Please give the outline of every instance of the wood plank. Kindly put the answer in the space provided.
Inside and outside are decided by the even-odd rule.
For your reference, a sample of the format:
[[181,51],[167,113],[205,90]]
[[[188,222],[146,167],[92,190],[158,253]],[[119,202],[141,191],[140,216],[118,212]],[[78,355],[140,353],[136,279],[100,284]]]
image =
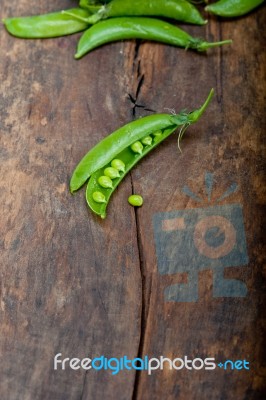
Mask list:
[[[205,55],[154,43],[131,41],[111,44],[96,50],[79,61],[72,59],[79,35],[51,40],[24,41],[9,37],[1,25],[0,40],[1,53],[0,70],[1,192],[0,226],[1,266],[1,325],[0,346],[2,358],[0,391],[2,399],[90,399],[95,398],[126,399],[246,399],[259,399],[263,392],[262,356],[263,296],[262,276],[263,254],[263,207],[266,198],[263,189],[263,125],[265,66],[263,27],[265,12],[261,9],[245,18],[228,22],[213,20],[205,27],[184,27],[196,36],[205,36],[212,40],[234,38],[233,46],[210,51]],[[216,95],[207,112],[197,124],[189,128],[182,143],[182,154],[177,150],[176,135],[171,137],[144,160],[120,186],[109,205],[107,220],[101,221],[87,210],[83,190],[72,197],[68,191],[68,181],[75,165],[86,151],[103,137],[130,120],[157,111],[193,109],[201,104],[213,86]],[[59,352],[65,357],[145,357],[214,357],[217,361],[248,359],[252,370],[232,371],[217,368],[213,371],[162,370],[151,374],[123,371],[114,376],[108,371],[53,371],[53,357]],[[235,225],[240,252],[233,252],[226,265],[215,256],[207,267],[189,241],[183,241],[183,258],[175,250],[183,237],[184,223],[193,232],[192,221],[202,218],[206,231],[211,217],[219,212],[224,236]],[[3,0],[2,16],[36,14],[77,5],[74,1],[58,0],[52,3],[18,1],[15,6]],[[144,206],[136,211],[127,206],[127,197],[133,191],[144,196]],[[180,301],[179,287],[188,288],[191,281],[190,300]],[[188,188],[203,200],[200,204],[182,190]],[[165,273],[167,257],[172,259],[171,273]],[[158,245],[165,245],[165,253],[157,258]],[[207,190],[213,179],[213,188],[209,203]],[[243,242],[246,237],[248,262],[245,258]],[[180,262],[190,256],[187,270]],[[231,195],[216,203],[231,188]],[[177,227],[181,236],[174,235]]]
[[[123,67],[123,56],[115,57],[112,45],[79,61],[73,59],[78,35],[50,40],[25,41],[10,37],[1,26],[1,139],[1,287],[1,354],[4,361],[1,365],[1,399],[60,399],[105,398],[109,392],[117,398],[131,398],[134,382],[134,373],[127,377],[126,386],[122,374],[115,378],[108,372],[91,375],[87,380],[85,371],[53,370],[53,357],[59,352],[64,357],[83,357],[136,355],[140,333],[141,279],[139,267],[134,210],[128,206],[124,212],[127,197],[131,192],[131,182],[128,178],[115,195],[106,220],[102,221],[92,216],[87,209],[83,190],[74,196],[69,193],[68,182],[74,167],[87,150],[103,137],[128,120],[130,114],[125,97],[124,83],[120,78]],[[21,1],[18,9],[9,2],[3,0],[1,16],[37,14],[70,6],[68,1],[58,1],[47,7],[47,2],[31,2]],[[115,51],[118,55],[123,45],[118,44]]]
[[[266,40],[262,33],[265,9],[239,20],[220,23],[212,19],[206,29],[206,36],[211,40],[233,38],[233,46],[211,51],[207,56],[181,52],[175,49],[145,44],[140,48],[140,71],[145,77],[140,96],[141,102],[158,111],[162,111],[164,107],[174,108],[177,112],[183,108],[195,108],[201,103],[210,87],[215,87],[216,96],[202,120],[188,130],[182,144],[182,155],[177,151],[176,138],[172,137],[143,162],[133,173],[134,191],[144,195],[145,206],[138,210],[137,219],[142,251],[142,273],[144,285],[144,305],[142,324],[142,334],[139,356],[179,358],[214,357],[218,361],[246,359],[250,362],[250,370],[232,371],[217,368],[213,371],[200,370],[196,371],[163,369],[154,371],[149,377],[145,371],[138,374],[134,399],[162,399],[262,399],[264,386],[261,355],[263,351],[263,296],[262,269],[264,257],[262,252],[263,234],[263,208],[265,204],[264,169],[265,142],[263,138],[265,87],[265,53],[262,49]],[[227,221],[236,227],[237,240],[241,241],[246,236],[249,262],[239,254],[230,258],[226,269],[226,257],[208,262],[208,257],[200,257],[193,238],[185,234],[186,229],[193,234],[195,220],[210,219],[212,214],[224,215]],[[239,225],[241,214],[236,215],[232,211],[233,205],[243,209],[244,228]],[[212,193],[209,202],[205,179],[213,179]],[[187,194],[186,186],[203,201],[198,202]],[[217,203],[218,199],[231,187],[232,194]],[[221,228],[224,235],[228,236],[228,225]],[[182,219],[174,231],[175,219]],[[155,215],[157,225],[153,226]],[[197,27],[189,30],[196,32]],[[165,233],[165,224],[169,231]]]

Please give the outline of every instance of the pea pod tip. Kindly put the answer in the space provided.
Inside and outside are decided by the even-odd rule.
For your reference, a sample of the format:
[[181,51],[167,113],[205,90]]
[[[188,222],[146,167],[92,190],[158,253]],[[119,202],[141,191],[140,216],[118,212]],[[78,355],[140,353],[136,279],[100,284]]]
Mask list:
[[85,55],[83,53],[78,51],[78,48],[74,56],[75,59],[79,59],[83,57]]
[[72,195],[76,193],[75,192],[77,191],[77,189],[75,186],[74,188],[72,184],[70,181],[69,188],[70,192]]

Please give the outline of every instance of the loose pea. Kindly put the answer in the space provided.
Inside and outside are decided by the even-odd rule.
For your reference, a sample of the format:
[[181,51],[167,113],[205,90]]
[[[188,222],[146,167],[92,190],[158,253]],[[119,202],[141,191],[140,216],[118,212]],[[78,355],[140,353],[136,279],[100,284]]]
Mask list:
[[102,193],[98,191],[94,192],[93,191],[92,197],[95,202],[100,203],[106,203],[106,199],[103,193]]
[[134,206],[138,206],[138,207],[142,206],[143,202],[143,198],[139,195],[132,195],[128,197],[128,201],[130,205]]
[[104,169],[104,175],[110,178],[110,179],[114,179],[119,177],[120,176],[119,172],[116,168],[110,167],[108,167]]
[[137,141],[130,146],[131,150],[135,153],[141,154],[143,150],[143,146],[141,142],[139,141]]
[[125,172],[125,165],[123,161],[119,159],[114,159],[113,161],[112,159],[111,166],[121,172]]
[[151,136],[147,136],[141,140],[142,144],[147,145],[151,145],[152,143],[152,138]]
[[110,178],[111,177],[105,176],[103,175],[98,178],[98,181],[99,185],[103,187],[104,188],[108,188],[112,189],[113,186],[112,181]]

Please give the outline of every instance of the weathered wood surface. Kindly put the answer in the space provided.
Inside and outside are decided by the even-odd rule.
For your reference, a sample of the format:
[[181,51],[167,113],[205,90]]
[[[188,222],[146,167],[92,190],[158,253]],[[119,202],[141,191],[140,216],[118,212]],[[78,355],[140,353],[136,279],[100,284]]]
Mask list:
[[[255,399],[263,398],[263,322],[263,285],[263,208],[265,204],[264,161],[265,51],[265,10],[261,10],[237,21],[220,22],[213,18],[206,27],[188,27],[189,32],[215,40],[233,38],[233,46],[213,50],[204,55],[155,43],[124,42],[111,44],[96,50],[79,61],[73,59],[78,35],[50,40],[25,41],[13,38],[0,27],[0,91],[1,173],[0,177],[1,315],[1,369],[0,396],[2,400],[33,399],[73,400],[102,399]],[[219,205],[242,205],[249,263],[225,268],[224,277],[243,281],[248,289],[245,296],[215,297],[214,269],[199,266],[199,295],[197,301],[166,301],[163,290],[170,285],[190,281],[186,271],[163,275],[159,274],[153,223],[154,214],[177,210],[186,213],[191,209],[217,207],[215,202],[235,181],[239,189]],[[177,152],[176,135],[170,138],[144,160],[120,186],[110,203],[106,220],[100,221],[87,210],[83,190],[74,196],[69,195],[68,182],[74,167],[85,152],[101,138],[135,117],[174,108],[177,112],[184,108],[193,109],[202,103],[211,87],[215,88],[215,97],[206,114],[197,125],[190,127],[183,141],[181,154]],[[215,357],[217,361],[244,359],[250,361],[251,370],[227,371],[218,368],[214,371],[162,370],[148,376],[146,372],[123,371],[113,377],[109,371],[93,372],[53,369],[53,358],[59,352],[65,357],[144,357]],[[38,14],[74,5],[74,1],[37,2],[21,0],[14,3],[1,0],[1,16]],[[136,212],[128,206],[126,199],[132,191],[143,194],[146,204]],[[208,204],[204,179],[206,172],[214,175],[213,196]],[[205,201],[200,205],[181,191],[185,185]],[[129,97],[136,99],[135,107]]]

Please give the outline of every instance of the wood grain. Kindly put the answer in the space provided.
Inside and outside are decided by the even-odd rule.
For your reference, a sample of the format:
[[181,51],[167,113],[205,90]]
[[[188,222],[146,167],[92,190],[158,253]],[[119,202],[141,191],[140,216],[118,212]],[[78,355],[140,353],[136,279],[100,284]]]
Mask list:
[[[226,22],[211,18],[207,27],[183,27],[196,36],[205,36],[210,40],[233,39],[233,46],[214,49],[205,55],[160,44],[137,41],[115,43],[97,49],[77,62],[73,57],[79,35],[49,40],[20,40],[9,36],[1,25],[0,32],[0,132],[1,136],[0,169],[1,324],[0,345],[2,360],[0,390],[2,400],[39,400],[136,399],[263,399],[264,380],[263,335],[264,320],[263,291],[264,287],[263,216],[265,201],[264,170],[264,140],[265,68],[264,35],[265,7],[244,18]],[[154,213],[195,209],[199,205],[181,191],[185,185],[206,200],[204,177],[207,171],[214,175],[213,199],[203,207],[215,206],[215,201],[235,181],[239,190],[220,204],[229,205],[233,203],[242,205],[249,261],[248,265],[225,268],[225,278],[242,280],[249,290],[246,297],[213,298],[213,271],[207,268],[199,272],[199,300],[195,302],[165,302],[164,289],[169,285],[188,282],[186,274],[160,275],[157,263],[153,224]],[[115,129],[131,120],[155,111],[194,109],[204,101],[211,87],[215,88],[215,98],[200,122],[189,128],[182,143],[182,153],[178,152],[175,134],[145,159],[121,184],[110,203],[106,220],[101,221],[87,210],[83,190],[71,197],[68,188],[69,179],[76,164],[89,148]],[[250,371],[172,371],[165,369],[148,376],[146,372],[123,371],[114,376],[109,371],[53,370],[53,358],[58,352],[67,357],[130,357],[209,357],[250,360]],[[51,4],[22,0],[15,4],[2,0],[1,17],[16,15],[32,15],[74,6],[74,1],[58,0]],[[133,191],[144,196],[144,206],[136,211],[127,205],[127,198]]]

